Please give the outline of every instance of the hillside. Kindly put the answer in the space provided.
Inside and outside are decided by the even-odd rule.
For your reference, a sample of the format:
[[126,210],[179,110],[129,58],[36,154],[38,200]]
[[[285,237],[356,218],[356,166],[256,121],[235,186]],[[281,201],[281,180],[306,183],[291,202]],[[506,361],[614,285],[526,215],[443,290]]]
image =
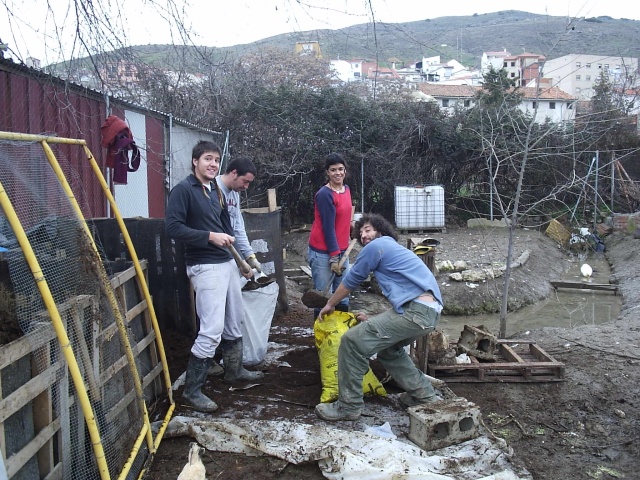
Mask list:
[[[506,50],[512,54],[526,52],[544,55],[548,60],[572,53],[640,58],[640,21],[607,17],[584,18],[571,21],[564,17],[555,17],[510,10],[494,13],[455,17],[443,17],[399,24],[368,23],[335,30],[328,29],[288,33],[266,38],[256,42],[227,47],[170,45],[139,45],[104,53],[105,60],[137,57],[141,63],[176,70],[182,66],[194,73],[201,73],[202,65],[222,63],[235,55],[241,55],[269,47],[293,51],[296,42],[319,41],[324,58],[376,61],[381,65],[390,67],[393,62],[400,67],[428,57],[439,55],[444,63],[454,58],[469,67],[480,67],[482,52]],[[96,56],[90,61],[88,57],[47,66],[49,73],[61,75],[69,70],[91,69],[100,56]]]
[[[393,58],[409,63],[427,56],[441,55],[443,62],[453,58],[466,65],[479,67],[481,55],[486,51],[497,51],[505,49],[513,54],[525,52],[542,54],[550,59],[573,53],[596,54],[611,56],[640,57],[640,21],[605,17],[580,19],[570,23],[566,17],[553,17],[512,10],[493,13],[456,17],[443,17],[400,24],[368,23],[337,30],[319,30],[289,33],[271,37],[249,44],[223,48],[207,47],[208,51],[216,57],[222,58],[231,52],[239,54],[268,46],[293,49],[295,43],[301,41],[318,41],[326,58],[354,58],[372,60],[376,59],[383,65]],[[155,45],[134,47],[144,59],[147,55],[157,61],[163,57],[162,52],[175,52],[175,47]]]

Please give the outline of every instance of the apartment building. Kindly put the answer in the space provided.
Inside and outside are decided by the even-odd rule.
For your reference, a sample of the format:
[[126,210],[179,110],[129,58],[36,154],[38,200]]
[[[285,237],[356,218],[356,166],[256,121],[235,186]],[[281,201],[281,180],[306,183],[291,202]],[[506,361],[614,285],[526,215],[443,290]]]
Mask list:
[[593,88],[597,80],[602,73],[607,75],[613,86],[621,91],[638,86],[638,58],[595,55],[571,54],[546,61],[543,70],[543,77],[551,79],[553,85],[581,100],[590,100],[594,93]]

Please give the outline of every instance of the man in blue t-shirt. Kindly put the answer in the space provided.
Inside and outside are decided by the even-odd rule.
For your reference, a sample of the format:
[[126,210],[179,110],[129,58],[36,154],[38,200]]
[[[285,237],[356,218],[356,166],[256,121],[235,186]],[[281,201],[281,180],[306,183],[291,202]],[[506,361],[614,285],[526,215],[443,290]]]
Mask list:
[[433,331],[437,326],[443,306],[440,290],[433,274],[417,255],[397,243],[397,234],[391,224],[380,215],[364,215],[355,225],[355,231],[359,233],[359,241],[363,247],[353,265],[320,313],[320,317],[332,313],[339,301],[354,290],[372,273],[379,284],[384,295],[394,308],[368,319],[361,313],[356,316],[360,323],[346,332],[342,337],[338,353],[338,400],[332,403],[320,403],[315,408],[316,415],[327,421],[356,420],[361,414],[364,403],[362,381],[369,367],[369,358],[375,354],[386,370],[405,391],[400,397],[401,402],[407,406],[429,403],[438,400],[430,381],[416,366],[404,348],[416,339]]

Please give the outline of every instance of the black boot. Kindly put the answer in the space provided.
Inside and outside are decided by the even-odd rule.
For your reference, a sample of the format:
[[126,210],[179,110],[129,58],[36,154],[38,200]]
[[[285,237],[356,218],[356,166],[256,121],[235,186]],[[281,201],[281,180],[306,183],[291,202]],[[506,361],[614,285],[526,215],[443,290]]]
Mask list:
[[224,369],[225,373],[224,379],[228,381],[235,381],[239,380],[244,381],[253,381],[264,377],[264,372],[247,371],[243,366],[243,342],[242,337],[233,340],[228,340],[222,339],[221,343]]
[[218,405],[212,400],[202,393],[201,389],[207,377],[207,372],[211,359],[206,358],[202,359],[191,354],[188,364],[186,372],[185,386],[183,391],[182,398],[189,405],[196,410],[203,412],[213,412],[218,409]]

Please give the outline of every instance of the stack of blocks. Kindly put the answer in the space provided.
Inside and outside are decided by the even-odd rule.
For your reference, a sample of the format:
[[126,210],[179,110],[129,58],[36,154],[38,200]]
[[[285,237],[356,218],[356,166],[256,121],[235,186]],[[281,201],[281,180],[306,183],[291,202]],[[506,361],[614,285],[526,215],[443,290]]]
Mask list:
[[440,401],[409,408],[408,412],[410,417],[410,431],[407,438],[426,451],[439,449],[466,441],[479,436],[480,410],[476,405],[461,397],[453,399]]

